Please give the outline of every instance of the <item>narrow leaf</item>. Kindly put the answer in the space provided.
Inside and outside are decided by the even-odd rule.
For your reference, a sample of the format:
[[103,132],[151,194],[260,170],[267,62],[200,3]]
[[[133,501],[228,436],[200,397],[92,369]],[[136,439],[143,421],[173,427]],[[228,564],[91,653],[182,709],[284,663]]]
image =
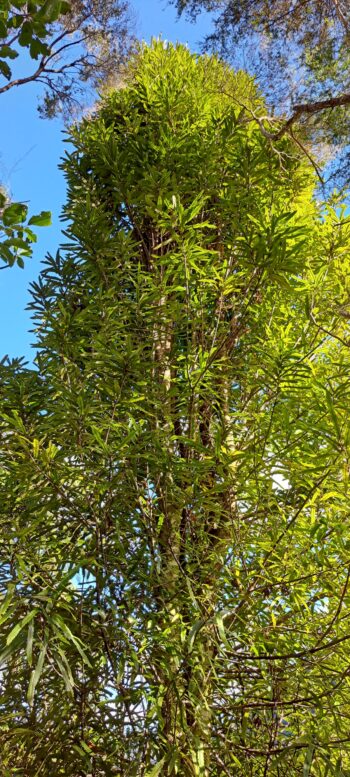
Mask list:
[[35,690],[42,673],[45,658],[47,650],[47,644],[44,644],[40,652],[38,660],[36,667],[31,674],[30,682],[28,687],[27,698],[29,704],[31,707],[33,703]]
[[151,770],[146,773],[145,777],[157,777],[160,773],[165,762],[165,757],[163,757]]
[[10,645],[14,640],[23,628],[34,618],[38,611],[38,609],[35,609],[29,613],[18,623],[14,627],[9,633],[6,640],[6,645]]

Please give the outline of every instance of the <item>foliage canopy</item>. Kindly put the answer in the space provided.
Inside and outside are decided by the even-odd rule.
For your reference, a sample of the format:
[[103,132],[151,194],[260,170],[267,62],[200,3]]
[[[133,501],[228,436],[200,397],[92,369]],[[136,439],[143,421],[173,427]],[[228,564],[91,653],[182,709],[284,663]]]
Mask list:
[[275,0],[271,2],[264,0],[172,0],[180,13],[186,11],[193,21],[202,10],[215,11],[212,31],[207,37],[205,46],[218,51],[233,63],[244,61],[245,65],[258,79],[270,106],[270,130],[276,128],[276,114],[289,120],[288,129],[293,124],[301,140],[307,139],[319,162],[333,160],[333,165],[329,167],[329,173],[340,182],[348,184],[350,126],[349,122],[350,90],[349,48],[350,38],[350,0]]
[[[110,79],[116,78],[118,71],[128,52],[131,40],[131,15],[127,0],[14,0],[2,0],[0,11],[0,94],[33,81],[45,86],[44,98],[39,108],[43,116],[50,117],[62,111],[71,121],[73,115],[95,94],[95,90]],[[13,65],[24,50],[29,56],[32,67],[26,75],[13,73]]]
[[[349,773],[349,530],[348,526],[349,432],[347,420],[349,397],[349,224],[339,205],[319,206],[313,198],[313,173],[286,138],[279,140],[277,155],[240,101],[258,113],[265,109],[252,81],[243,73],[234,73],[214,58],[193,56],[185,47],[155,43],[132,60],[124,88],[110,93],[94,116],[71,131],[73,147],[63,164],[68,183],[66,244],[47,263],[31,293],[38,349],[37,369],[27,369],[19,361],[1,366],[1,493],[0,571],[3,686],[0,707],[1,772],[5,776],[155,775],[277,777]],[[219,87],[224,79],[236,101],[222,95]]]

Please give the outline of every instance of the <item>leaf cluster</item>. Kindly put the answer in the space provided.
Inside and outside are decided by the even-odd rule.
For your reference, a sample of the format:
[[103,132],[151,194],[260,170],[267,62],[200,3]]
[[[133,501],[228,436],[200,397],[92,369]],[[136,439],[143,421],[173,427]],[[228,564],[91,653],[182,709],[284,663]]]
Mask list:
[[27,219],[28,208],[24,203],[9,202],[5,193],[0,190],[0,258],[4,262],[4,266],[11,266],[15,264],[23,268],[24,264],[24,258],[32,256],[32,246],[36,241],[37,238],[31,227],[34,226],[49,226],[51,223],[51,215],[49,211],[44,211]]

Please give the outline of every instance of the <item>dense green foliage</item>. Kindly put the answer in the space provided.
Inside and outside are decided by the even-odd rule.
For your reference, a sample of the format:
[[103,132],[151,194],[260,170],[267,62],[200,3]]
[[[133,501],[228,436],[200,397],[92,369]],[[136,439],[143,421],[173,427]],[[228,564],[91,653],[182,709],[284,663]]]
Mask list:
[[[235,74],[213,58],[195,58],[185,48],[156,44],[133,59],[124,88],[111,93],[94,117],[72,130],[73,148],[63,163],[68,183],[66,246],[47,263],[31,294],[38,344],[37,371],[14,362],[1,368],[1,623],[3,688],[0,703],[1,774],[50,777],[153,775],[268,777],[344,775],[349,773],[349,528],[348,524],[349,470],[349,225],[340,207],[321,207],[312,199],[313,175],[286,139],[279,141],[277,155],[239,101],[259,112],[265,110],[251,80],[243,73]],[[237,101],[221,95],[223,81]]]

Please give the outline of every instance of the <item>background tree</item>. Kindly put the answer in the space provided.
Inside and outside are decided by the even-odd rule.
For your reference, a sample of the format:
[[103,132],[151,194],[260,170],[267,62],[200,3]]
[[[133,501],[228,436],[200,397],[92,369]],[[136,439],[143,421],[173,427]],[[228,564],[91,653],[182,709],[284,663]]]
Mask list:
[[[124,88],[109,95],[94,117],[72,130],[73,149],[64,162],[68,185],[66,246],[47,263],[32,291],[38,344],[37,370],[25,370],[19,361],[3,368],[1,376],[1,517],[0,550],[2,693],[0,703],[1,772],[5,775],[147,775],[283,777],[290,775],[345,775],[349,768],[348,618],[350,605],[348,500],[349,460],[348,404],[349,400],[349,225],[338,205],[321,208],[313,199],[313,172],[286,137],[279,139],[277,155],[250,115],[266,110],[247,75],[234,73],[214,58],[196,58],[185,48],[156,44],[132,59]],[[236,102],[219,92],[223,79]]]
[[[131,14],[127,0],[47,0],[31,1],[19,0],[13,3],[3,2],[0,13],[0,70],[3,80],[0,90],[0,95],[12,88],[34,81],[45,86],[44,99],[39,109],[43,116],[51,117],[61,111],[70,119],[96,95],[96,90],[103,84],[118,77],[120,67],[127,57],[131,42]],[[33,62],[32,68],[27,64],[29,73],[13,76],[12,65],[24,48]]]
[[[34,82],[44,88],[43,100],[39,105],[39,110],[43,117],[50,118],[60,113],[71,121],[87,103],[94,100],[99,87],[117,79],[121,66],[128,54],[132,40],[132,20],[127,0],[30,0],[17,0],[13,3],[3,0],[0,10],[0,95],[13,88]],[[7,266],[16,262],[22,266],[24,258],[32,256],[32,243],[37,239],[31,225],[46,225],[50,223],[50,214],[44,211],[27,221],[28,209],[24,203],[10,202],[5,191],[0,194],[0,258]],[[12,74],[18,63],[17,72]]]
[[234,63],[243,63],[257,77],[270,106],[284,122],[276,127],[276,117],[270,116],[266,126],[272,135],[279,132],[296,130],[300,140],[307,138],[311,148],[317,143],[316,157],[328,161],[338,157],[338,163],[329,170],[337,175],[337,181],[348,184],[350,79],[349,56],[350,30],[350,5],[348,0],[299,0],[278,0],[272,3],[260,0],[173,0],[180,13],[186,11],[193,20],[204,9],[218,12],[215,18],[213,32],[207,36],[205,47],[213,48]]

